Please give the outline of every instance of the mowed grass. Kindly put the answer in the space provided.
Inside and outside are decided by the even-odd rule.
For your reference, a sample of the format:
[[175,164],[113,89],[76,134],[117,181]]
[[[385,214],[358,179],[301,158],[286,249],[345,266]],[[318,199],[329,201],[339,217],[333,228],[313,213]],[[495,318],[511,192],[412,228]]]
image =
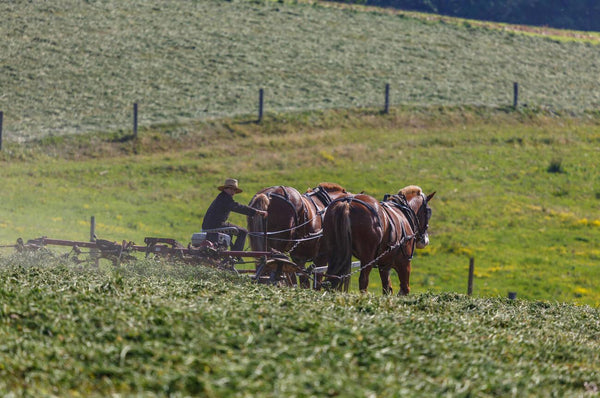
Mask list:
[[513,103],[513,81],[520,84],[520,104],[580,114],[600,108],[599,36],[590,33],[585,36],[556,31],[551,36],[529,35],[526,28],[483,24],[368,8],[266,1],[236,1],[166,2],[156,5],[141,0],[90,2],[59,0],[51,2],[1,2],[0,11],[5,17],[1,26],[0,111],[4,111],[4,140],[25,140],[41,136],[132,129],[132,103],[139,103],[139,124],[146,126],[257,113],[259,88],[265,89],[265,109],[277,112],[383,106],[385,85],[390,83],[392,104],[505,106]]
[[[110,135],[105,140],[94,138],[95,151],[80,138],[44,142],[27,150],[16,144],[7,148],[0,172],[5,188],[0,206],[0,243],[11,244],[19,237],[27,239],[43,236],[80,240],[89,238],[90,218],[95,215],[97,236],[105,239],[141,243],[146,236],[172,237],[187,245],[193,232],[199,232],[203,215],[225,177],[238,177],[244,192],[235,198],[246,204],[258,190],[271,185],[290,185],[303,191],[324,181],[337,182],[352,192],[365,192],[377,198],[410,184],[419,184],[427,193],[438,191],[432,203],[431,245],[413,258],[412,292],[466,292],[469,258],[475,261],[474,295],[481,297],[505,297],[510,290],[518,293],[518,298],[599,305],[598,275],[600,220],[597,212],[600,194],[596,169],[599,129],[596,119],[557,117],[546,113],[511,112],[481,108],[434,108],[394,109],[390,115],[381,115],[376,111],[315,112],[270,116],[261,125],[240,120],[224,120],[218,123],[167,127],[175,135],[170,136],[164,131],[141,131],[139,140],[120,142]],[[369,292],[380,294],[379,277],[373,272]],[[244,217],[233,214],[232,221],[245,225]]]
[[[506,27],[370,9],[255,1],[147,3],[142,1],[87,3],[61,0],[50,3],[3,3],[0,109],[4,114],[4,141],[0,159],[0,245],[40,236],[87,241],[90,217],[94,215],[99,238],[140,242],[147,236],[171,237],[185,244],[199,228],[205,211],[225,177],[238,177],[245,192],[235,198],[245,203],[264,186],[284,184],[303,190],[324,181],[338,182],[352,192],[365,192],[379,198],[411,183],[437,193],[432,205],[431,245],[414,257],[410,297],[381,297],[377,273],[372,274],[368,295],[357,294],[355,279],[348,295],[255,285],[245,278],[205,268],[142,260],[115,269],[102,261],[99,269],[59,258],[60,252],[15,255],[10,247],[0,252],[0,390],[13,395],[70,396],[577,396],[598,395],[600,222],[598,212],[600,193],[596,162],[599,150],[597,38],[557,34],[547,38],[506,31]],[[132,102],[140,102],[141,132],[136,140],[129,138]],[[267,111],[263,124],[254,124],[257,92],[265,87]],[[474,298],[465,297],[469,258],[475,259]],[[392,114],[381,115],[384,83],[392,85]],[[513,81],[520,82],[522,108],[510,110]],[[505,299],[508,291],[517,292],[517,301]],[[244,218],[234,214],[232,221],[243,224]]]
[[205,396],[209,397],[402,396],[595,396],[598,392],[600,312],[588,306],[495,298],[474,298],[452,293],[435,294],[421,293],[405,297],[326,293],[253,284],[247,279],[205,268],[143,261],[119,269],[79,267],[43,255],[0,257],[0,328],[3,338],[0,347],[0,388],[4,393],[31,396]]

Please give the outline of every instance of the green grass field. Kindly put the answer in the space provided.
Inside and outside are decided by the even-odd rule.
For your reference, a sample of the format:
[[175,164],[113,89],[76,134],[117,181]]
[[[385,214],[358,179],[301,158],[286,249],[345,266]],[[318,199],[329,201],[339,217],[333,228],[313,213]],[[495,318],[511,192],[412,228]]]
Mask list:
[[120,270],[81,268],[43,257],[0,257],[0,295],[1,301],[0,390],[19,396],[205,396],[209,397],[406,396],[532,396],[594,396],[598,394],[600,313],[588,306],[492,298],[472,299],[460,294],[416,294],[405,298],[352,294],[335,294],[258,285],[211,268],[170,265],[143,261]]
[[[469,257],[475,258],[475,295],[486,297],[506,296],[508,291],[516,291],[520,298],[599,305],[598,274],[600,220],[597,212],[600,194],[595,165],[598,149],[599,128],[596,120],[476,108],[395,109],[387,117],[375,111],[291,114],[270,117],[261,125],[234,120],[183,126],[189,133],[174,138],[157,131],[142,131],[138,142],[115,140],[113,136],[77,137],[49,141],[23,152],[20,144],[7,147],[1,173],[5,189],[0,207],[0,243],[13,243],[19,236],[27,239],[42,236],[79,240],[88,238],[90,217],[95,216],[97,236],[113,241],[132,240],[140,244],[146,236],[172,237],[185,244],[200,227],[203,214],[217,192],[216,187],[228,176],[238,177],[245,192],[235,198],[245,204],[262,187],[283,184],[304,190],[324,181],[338,182],[352,192],[365,192],[379,198],[408,184],[418,184],[427,192],[438,191],[432,204],[431,245],[415,256],[412,286],[414,292],[466,292]],[[379,278],[373,274],[371,291],[379,294]],[[235,214],[232,221],[245,224],[245,218]],[[92,144],[98,149],[86,154]]]
[[[600,182],[596,168],[600,145],[598,37],[575,32],[529,33],[529,29],[346,6],[260,1],[177,2],[152,5],[142,1],[60,2],[0,3],[3,15],[0,69],[0,111],[4,111],[4,140],[0,157],[0,246],[42,236],[87,241],[93,215],[98,238],[142,243],[145,236],[170,237],[187,245],[224,178],[237,177],[244,192],[235,198],[246,204],[259,188],[284,184],[304,190],[327,180],[379,198],[412,183],[437,194],[431,204],[430,246],[415,255],[409,297],[383,297],[377,273],[372,273],[368,295],[358,294],[355,279],[348,295],[255,285],[247,279],[205,268],[142,260],[115,269],[103,261],[98,268],[63,261],[55,249],[51,255],[15,255],[13,248],[0,248],[0,392],[17,396],[594,396],[599,392],[600,272]],[[130,137],[131,103],[140,102],[141,126],[137,140]],[[258,88],[266,88],[267,110],[262,124],[255,123]],[[475,261],[474,296],[466,297],[469,258]],[[384,83],[392,84],[391,114],[382,114]],[[521,83],[521,107],[512,110],[512,81]],[[517,300],[505,299],[509,291],[517,292]],[[245,218],[234,214],[232,221],[243,224]]]

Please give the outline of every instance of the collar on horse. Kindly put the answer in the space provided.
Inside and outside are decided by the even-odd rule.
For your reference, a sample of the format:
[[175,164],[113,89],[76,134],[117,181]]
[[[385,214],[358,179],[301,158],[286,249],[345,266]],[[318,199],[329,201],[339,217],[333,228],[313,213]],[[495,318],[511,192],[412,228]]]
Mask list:
[[[410,237],[406,234],[406,230],[404,227],[404,223],[400,222],[400,230],[401,234],[398,237],[398,226],[397,226],[393,216],[389,213],[392,208],[396,208],[401,209],[398,205],[393,202],[389,201],[380,202],[381,206],[387,215],[390,222],[390,227],[389,238],[388,238],[390,242],[397,242],[390,246],[398,246],[402,252],[409,260],[412,259],[412,254],[408,256],[404,247],[404,243],[415,236],[415,234]],[[409,217],[402,211],[412,228],[414,233],[414,229],[411,222]],[[413,249],[415,244],[415,240],[413,238]]]
[[427,196],[423,193],[421,193],[422,202],[416,213],[410,206],[404,195],[400,194],[393,195],[387,194],[385,195],[382,203],[388,203],[401,210],[406,217],[414,233],[415,240],[413,241],[413,245],[426,234],[428,227],[427,221],[430,215],[426,215],[426,224],[422,227],[418,215],[424,208],[426,211],[431,212],[427,206]]
[[[299,225],[299,216],[297,211],[295,205],[291,202],[290,197],[285,186],[280,186],[280,187],[284,194],[282,195],[278,193],[274,192],[269,192],[267,196],[270,198],[271,197],[276,197],[282,200],[286,203],[292,208],[294,215],[294,219],[295,225]],[[304,210],[305,214],[306,213],[306,209],[304,207],[304,203],[302,203]]]
[[321,201],[325,208],[326,207],[332,202],[332,199],[328,192],[322,187],[318,186],[315,188],[310,192],[305,193],[304,196],[310,199],[314,203],[312,199],[313,196],[315,196]]
[[398,194],[394,195],[386,194],[383,199],[382,204],[386,204],[391,205],[400,210],[406,217],[414,233],[418,235],[420,233],[419,228],[419,223],[418,218],[415,212],[409,205],[404,195]]
[[[331,197],[327,191],[320,186],[318,186],[311,191],[305,193],[302,195],[308,199],[315,209],[316,214],[320,216],[322,221],[326,209],[332,202]],[[323,207],[321,210],[317,205],[314,200],[315,195],[323,205]]]

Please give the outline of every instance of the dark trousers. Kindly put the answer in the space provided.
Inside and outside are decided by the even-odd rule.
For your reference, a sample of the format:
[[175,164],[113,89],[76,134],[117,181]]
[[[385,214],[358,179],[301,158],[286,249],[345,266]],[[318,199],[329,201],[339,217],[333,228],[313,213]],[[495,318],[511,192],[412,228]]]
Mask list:
[[248,233],[247,229],[246,229],[242,227],[238,227],[237,226],[238,230],[237,236],[235,242],[232,246],[232,251],[243,251],[244,249],[246,238]]
[[[237,236],[234,243],[232,243],[231,248],[232,251],[243,251],[244,249],[246,238],[249,232],[244,228],[227,222],[217,228],[224,228],[228,227],[231,228],[236,228],[237,233],[233,234]],[[218,238],[216,233],[208,233],[207,238],[208,240],[216,243]],[[232,239],[233,242],[233,236]]]

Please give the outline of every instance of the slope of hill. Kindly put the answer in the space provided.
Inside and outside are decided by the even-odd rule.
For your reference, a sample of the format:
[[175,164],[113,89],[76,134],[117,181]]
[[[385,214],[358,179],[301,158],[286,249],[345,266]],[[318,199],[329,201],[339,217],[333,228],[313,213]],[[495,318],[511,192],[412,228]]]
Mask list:
[[478,27],[473,24],[451,24],[371,9],[326,7],[301,3],[295,4],[267,1],[234,1],[170,2],[154,5],[141,0],[93,2],[58,0],[51,3],[1,2],[0,13],[6,16],[0,28],[2,61],[0,111],[4,112],[4,140],[18,140],[48,135],[130,129],[133,102],[139,103],[141,125],[256,113],[259,89],[264,87],[267,111],[282,111],[383,105],[385,84],[390,83],[393,104],[472,104],[498,106],[511,105],[513,82],[521,84],[521,104],[577,113],[600,107],[598,46],[587,41],[549,39]]
[[[4,247],[0,254],[0,390],[5,394],[43,396],[266,396],[597,396],[600,389],[599,188],[597,166],[600,133],[597,46],[595,39],[543,37],[506,31],[501,27],[369,9],[259,1],[145,2],[141,0],[92,2],[61,0],[50,2],[2,2],[0,81],[5,141],[0,157],[0,244],[41,236],[80,240],[88,237],[90,216],[96,216],[96,231],[101,239],[142,241],[145,236],[165,236],[187,243],[224,178],[237,177],[245,191],[236,198],[245,203],[263,186],[286,184],[303,190],[325,180],[378,197],[414,182],[435,195],[430,246],[415,256],[409,297],[381,297],[375,272],[367,294],[337,294],[260,286],[239,277],[206,268],[143,260],[114,269],[103,262],[99,268],[67,262],[56,252],[13,255]],[[265,86],[268,112],[261,124],[254,123],[257,91]],[[136,140],[128,135],[133,101],[139,101],[142,127]],[[465,297],[468,261],[475,257],[475,297]],[[391,83],[394,106],[388,115],[381,114],[384,83]],[[512,111],[512,81],[520,81],[525,106]],[[518,292],[517,300],[504,299],[508,290]]]
[[[517,291],[520,298],[566,301],[600,306],[598,262],[600,238],[598,207],[600,192],[597,171],[599,119],[557,117],[553,114],[474,108],[393,108],[388,116],[377,110],[310,112],[266,117],[262,124],[250,123],[244,118],[141,130],[137,141],[113,134],[58,137],[27,145],[8,144],[0,155],[3,190],[0,206],[0,244],[43,236],[80,240],[89,236],[90,216],[96,216],[98,237],[111,240],[143,242],[146,236],[173,237],[186,245],[193,232],[198,232],[204,213],[225,177],[236,176],[245,190],[236,199],[247,204],[257,190],[274,185],[290,185],[302,191],[324,181],[337,182],[353,193],[364,191],[378,199],[408,184],[418,184],[427,192],[437,191],[430,224],[431,245],[416,254],[411,281],[413,292],[466,292],[469,257],[475,257],[475,295],[485,297],[506,296],[508,291]],[[373,272],[370,291],[379,294],[379,278]],[[232,214],[232,221],[245,224],[243,216]]]
[[[29,141],[25,146],[6,142],[0,155],[4,188],[0,211],[0,240],[5,243],[41,235],[78,239],[87,236],[91,214],[99,219],[99,233],[108,239],[143,241],[145,236],[161,234],[186,242],[196,230],[217,186],[225,177],[237,175],[247,189],[239,200],[248,201],[253,193],[266,186],[284,184],[304,189],[325,181],[337,182],[354,192],[364,191],[378,197],[415,182],[428,191],[438,190],[432,223],[433,244],[417,258],[412,287],[418,291],[464,291],[468,258],[476,257],[476,295],[504,296],[508,290],[519,291],[519,297],[600,305],[597,265],[600,230],[597,209],[600,193],[596,173],[598,122],[595,112],[583,113],[598,95],[597,64],[591,56],[598,46],[576,38],[563,41],[438,20],[429,20],[370,9],[266,2],[231,2],[171,3],[153,8],[142,2],[76,3],[64,0],[49,4],[1,3],[12,17],[0,29],[7,29],[7,57],[3,62],[6,93],[1,98],[3,105],[21,107],[27,116],[16,122],[13,111],[5,111],[5,136],[15,138],[15,122],[39,126],[21,131],[42,134],[50,124],[71,122],[65,112],[84,114],[87,100],[76,95],[86,87],[100,89],[88,98],[115,110],[128,86],[142,76],[151,95],[141,106],[142,122],[173,120],[174,113],[190,110],[198,93],[228,108],[231,104],[212,92],[192,89],[201,80],[203,88],[216,84],[234,94],[250,88],[256,76],[267,77],[283,91],[304,87],[301,102],[279,107],[280,113],[268,113],[262,124],[247,123],[255,117],[205,119],[205,115],[179,114],[193,121],[142,126],[138,140],[128,140],[124,132],[80,134]],[[571,95],[573,102],[553,109],[521,106],[517,112],[505,107],[434,105],[449,102],[477,102],[473,96],[490,95],[494,90],[473,90],[474,84],[495,84],[511,73],[508,65],[528,70],[536,83],[557,84],[553,99]],[[390,115],[380,115],[381,107],[344,111],[324,110],[283,113],[282,109],[340,106],[330,98],[347,99],[339,82],[351,82],[359,88],[352,102],[342,102],[345,106],[369,104],[370,88],[386,81],[392,72],[417,104],[392,108]],[[96,112],[88,127],[103,131],[107,126],[100,119],[119,125],[117,113]],[[166,109],[173,98],[182,100],[181,107]],[[163,95],[173,88],[192,96]],[[235,29],[219,22],[226,19],[235,22]],[[251,96],[236,95],[238,100],[252,102]],[[247,52],[259,43],[264,52]],[[266,94],[270,104],[281,98]],[[372,277],[373,290],[377,290],[377,276]],[[526,85],[522,98],[532,95]],[[45,58],[33,57],[40,50]]]

